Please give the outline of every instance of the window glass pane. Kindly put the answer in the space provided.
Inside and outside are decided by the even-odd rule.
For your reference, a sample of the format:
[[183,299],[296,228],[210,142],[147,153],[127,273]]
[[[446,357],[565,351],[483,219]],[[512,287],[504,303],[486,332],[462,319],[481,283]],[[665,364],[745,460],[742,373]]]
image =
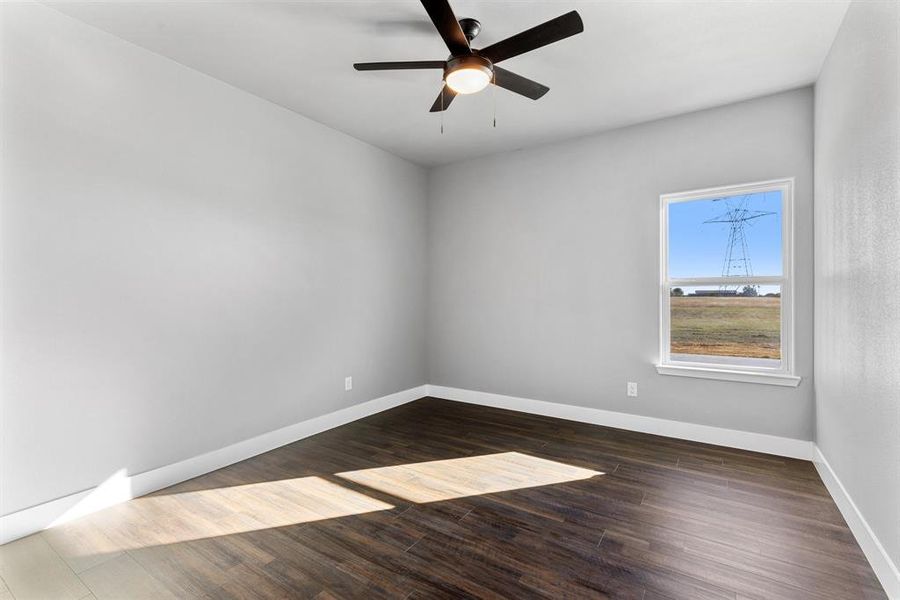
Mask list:
[[781,286],[760,286],[742,285],[737,288],[701,287],[673,287],[670,292],[671,361],[680,361],[781,368]]
[[668,205],[669,278],[706,277],[782,276],[782,192],[772,191],[682,202],[673,202]]

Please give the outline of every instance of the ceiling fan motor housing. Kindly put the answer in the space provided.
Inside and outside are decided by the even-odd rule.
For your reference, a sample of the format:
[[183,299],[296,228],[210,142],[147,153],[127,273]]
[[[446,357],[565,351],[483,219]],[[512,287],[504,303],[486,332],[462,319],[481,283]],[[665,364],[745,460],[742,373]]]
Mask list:
[[463,69],[477,69],[486,73],[489,77],[493,77],[493,66],[490,60],[478,55],[473,54],[468,56],[452,57],[447,61],[445,71],[445,77],[451,73]]

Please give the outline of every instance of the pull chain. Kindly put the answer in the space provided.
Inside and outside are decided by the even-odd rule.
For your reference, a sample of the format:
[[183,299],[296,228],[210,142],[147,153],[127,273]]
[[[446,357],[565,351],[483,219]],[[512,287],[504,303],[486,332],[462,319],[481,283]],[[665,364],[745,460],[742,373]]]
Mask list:
[[496,99],[496,72],[492,72],[492,81],[493,87],[492,91],[493,109],[493,127],[496,128],[496,111],[497,113],[496,106],[497,108]]
[[446,85],[446,81],[442,81],[442,86],[440,94],[441,104],[441,133],[443,136],[444,130],[444,96]]

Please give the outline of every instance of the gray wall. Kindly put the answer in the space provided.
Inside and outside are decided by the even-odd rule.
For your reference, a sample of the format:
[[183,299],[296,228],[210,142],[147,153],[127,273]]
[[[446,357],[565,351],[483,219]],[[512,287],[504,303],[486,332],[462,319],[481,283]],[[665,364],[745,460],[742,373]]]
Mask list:
[[[2,508],[4,514],[96,485],[123,467],[136,474],[356,403],[425,383],[424,344],[425,172],[407,162],[38,5],[2,5],[2,261]],[[354,375],[355,390],[344,393],[343,376]]]
[[816,85],[815,146],[816,160],[815,263],[815,320],[816,436],[819,447],[896,565],[900,565],[900,347],[900,52],[900,3],[872,1],[852,3]]
[[[438,168],[429,174],[429,383],[805,439],[813,436],[812,355],[812,90],[808,88],[636,126],[568,142]],[[659,376],[653,368],[658,359],[659,194],[760,180],[796,176],[796,372],[804,379],[798,388]],[[639,383],[639,398],[626,398],[624,386],[628,380]]]

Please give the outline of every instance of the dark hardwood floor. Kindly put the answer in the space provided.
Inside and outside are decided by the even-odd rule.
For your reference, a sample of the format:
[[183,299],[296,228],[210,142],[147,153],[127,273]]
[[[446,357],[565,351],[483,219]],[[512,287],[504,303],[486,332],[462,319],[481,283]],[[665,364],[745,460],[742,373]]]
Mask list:
[[115,580],[98,580],[103,561],[132,559],[171,595],[180,598],[615,598],[642,600],[683,599],[858,599],[886,597],[811,463],[531,415],[427,398],[369,417],[44,533],[52,546],[78,572],[94,573],[94,579],[115,590]]

